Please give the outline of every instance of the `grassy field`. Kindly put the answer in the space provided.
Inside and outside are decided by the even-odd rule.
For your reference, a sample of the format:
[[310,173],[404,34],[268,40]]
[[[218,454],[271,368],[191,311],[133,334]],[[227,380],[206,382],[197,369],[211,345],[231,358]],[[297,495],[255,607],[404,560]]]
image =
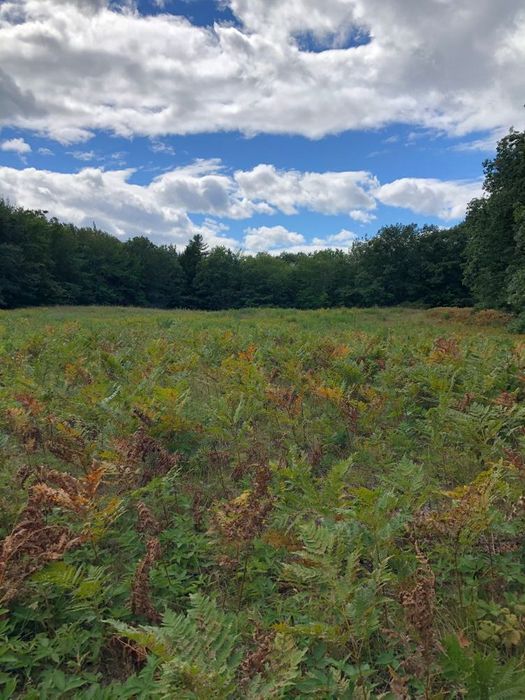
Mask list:
[[525,698],[525,337],[508,334],[498,313],[461,310],[247,310],[219,313],[88,308],[55,308],[0,312],[0,628],[0,697],[113,699],[128,698]]

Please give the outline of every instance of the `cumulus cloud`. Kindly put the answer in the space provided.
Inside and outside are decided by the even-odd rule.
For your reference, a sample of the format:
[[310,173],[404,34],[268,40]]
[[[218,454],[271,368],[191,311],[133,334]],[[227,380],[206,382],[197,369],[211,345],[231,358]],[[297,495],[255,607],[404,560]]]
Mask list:
[[438,217],[443,220],[451,220],[460,218],[465,214],[466,206],[471,199],[480,196],[482,192],[482,181],[442,181],[434,179],[412,178],[403,178],[381,186],[376,192],[377,198],[384,204],[391,206],[406,208],[416,213]]
[[[98,182],[97,192],[100,197],[105,196],[110,200],[120,199],[120,210],[130,201],[135,202],[139,192],[142,204],[155,202],[155,207],[179,210],[196,214],[233,219],[247,219],[256,214],[272,215],[278,212],[289,215],[306,210],[328,215],[346,213],[361,221],[368,220],[369,214],[354,207],[372,210],[377,206],[373,193],[379,185],[375,177],[365,172],[332,172],[320,173],[277,170],[271,165],[259,165],[249,171],[238,171],[230,175],[219,159],[199,159],[188,165],[169,170],[154,178],[149,185],[138,186],[130,182],[135,171],[131,169],[107,170],[99,168],[87,168],[76,174],[65,174],[42,171],[42,179],[57,187],[56,205],[60,206],[59,195],[67,198],[67,188],[61,185],[70,179],[73,192],[79,183]],[[19,186],[19,196],[24,197],[24,189],[30,191],[39,171],[28,170],[10,172],[9,181]],[[75,158],[88,161],[95,157],[94,152],[70,152]],[[95,205],[86,200],[86,214]],[[9,185],[0,181],[0,191]],[[121,230],[117,223],[111,230]]]
[[[175,208],[180,211],[232,219],[247,219],[256,214],[272,215],[278,212],[289,215],[304,209],[323,214],[351,213],[355,219],[357,210],[352,207],[374,208],[376,204],[373,193],[380,183],[368,172],[350,172],[303,173],[296,171],[279,171],[269,165],[260,165],[249,171],[239,171],[229,175],[219,159],[199,159],[188,165],[170,170],[154,178],[149,185],[138,186],[130,182],[135,171],[131,169],[107,170],[99,168],[87,168],[76,174],[65,174],[42,171],[42,179],[55,188],[56,194],[53,201],[60,207],[59,196],[68,197],[67,188],[61,184],[71,180],[73,193],[80,183],[97,183],[97,194],[110,200],[120,199],[119,211],[129,202],[134,203],[139,193],[142,204],[167,209]],[[9,181],[0,184],[0,191],[8,187],[9,182],[15,183],[20,197],[25,197],[24,190],[30,192],[39,171],[29,169],[20,171],[4,169]],[[88,161],[96,156],[93,152],[71,152],[75,158]],[[89,220],[93,216],[88,213],[97,203],[90,204],[89,199],[84,203]],[[110,230],[119,232],[122,227],[117,223]]]
[[303,235],[286,229],[283,225],[273,226],[274,227],[263,226],[255,228],[248,228],[245,232],[243,244],[247,251],[251,253],[265,251],[277,248],[284,248],[288,249],[305,243],[305,239]]
[[353,210],[348,213],[352,219],[363,224],[367,224],[371,222],[376,219],[376,216],[366,211],[360,210]]
[[143,187],[128,182],[134,173],[132,169],[105,171],[95,168],[86,168],[78,173],[68,174],[30,168],[20,170],[0,166],[0,194],[10,201],[31,209],[44,209],[60,219],[81,226],[90,226],[95,222],[98,227],[118,236],[131,235],[146,235],[155,240],[183,245],[196,233],[201,233],[210,245],[224,245],[234,247],[238,243],[233,239],[223,236],[224,227],[209,220],[199,226],[192,221],[185,210],[175,203],[165,203],[159,199],[155,184]]
[[302,234],[289,230],[281,225],[271,227],[265,226],[246,229],[243,241],[243,252],[247,254],[256,254],[264,251],[274,255],[278,255],[284,252],[303,253],[310,253],[323,250],[336,249],[344,249],[350,247],[357,238],[354,233],[344,229],[337,234],[329,235],[325,237],[314,237],[309,243]]
[[150,187],[159,202],[168,205],[173,202],[191,212],[209,214],[234,218],[246,218],[256,211],[267,212],[268,208],[263,204],[255,205],[239,194],[234,182],[230,176],[221,173],[222,167],[219,161],[211,159],[209,160],[200,160],[186,167],[181,167],[165,173],[154,180]]
[[[228,4],[238,21],[238,26],[199,27],[172,13],[143,17],[132,2],[100,0],[5,0],[0,5],[0,123],[39,131],[65,143],[86,140],[98,128],[126,136],[139,134],[151,137],[223,130],[240,130],[246,133],[296,133],[315,138],[349,129],[372,128],[402,122],[459,135],[524,125],[522,72],[525,61],[525,14],[522,0],[476,0],[302,0],[229,0]],[[301,50],[296,35],[307,32],[319,37],[354,31],[365,31],[372,39],[365,45],[316,53]]]
[[[184,245],[194,233],[201,233],[210,245],[238,246],[239,242],[227,235],[228,228],[224,220],[249,219],[258,214],[293,214],[306,209],[329,215],[346,212],[352,220],[364,222],[373,216],[371,212],[378,201],[389,206],[406,207],[416,212],[449,220],[463,216],[467,202],[481,192],[481,183],[407,178],[382,185],[369,173],[301,173],[297,171],[277,171],[270,166],[258,166],[251,171],[228,173],[219,159],[203,160],[163,173],[147,184],[135,184],[136,170],[129,168],[105,170],[99,167],[86,167],[77,173],[62,173],[31,168],[0,167],[0,196],[27,208],[48,210],[51,215],[80,226],[91,226],[94,220],[98,227],[119,236],[145,234],[154,240]],[[247,227],[242,245],[247,251],[309,250],[351,246],[356,234],[348,230],[307,241],[303,234],[280,225]],[[189,215],[201,215],[205,222],[197,224]],[[351,209],[356,203],[368,206],[367,210]],[[259,185],[253,188],[254,179]]]
[[324,238],[313,238],[313,244],[323,247],[333,247],[344,248],[349,247],[354,243],[357,238],[356,234],[343,228],[338,234],[328,236]]
[[326,214],[335,214],[348,213],[356,208],[371,209],[375,207],[375,200],[370,192],[379,183],[370,173],[362,171],[350,172],[331,172],[319,173],[291,171],[279,171],[272,165],[262,164],[249,171],[239,171],[235,173],[235,179],[242,193],[250,200],[262,200],[286,214],[294,214],[301,208]]
[[[0,67],[0,123],[15,123],[20,119],[31,117],[42,116],[42,112],[41,108],[37,106],[37,102],[34,95],[31,91],[21,89],[15,80]],[[0,22],[0,37],[2,32],[2,25]]]
[[15,138],[8,140],[4,141],[0,146],[0,150],[7,152],[12,152],[16,153],[21,156],[30,153],[32,150],[31,146],[22,138]]

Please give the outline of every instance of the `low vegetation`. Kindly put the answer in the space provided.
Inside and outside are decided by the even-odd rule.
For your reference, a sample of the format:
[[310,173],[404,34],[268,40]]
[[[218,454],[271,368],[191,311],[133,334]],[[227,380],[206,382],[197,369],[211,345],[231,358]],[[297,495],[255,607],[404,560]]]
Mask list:
[[506,319],[498,312],[384,310],[173,312],[89,308],[0,312],[0,498],[0,683],[2,697],[119,700],[123,698],[427,698],[525,698],[525,548],[525,338],[505,332]]

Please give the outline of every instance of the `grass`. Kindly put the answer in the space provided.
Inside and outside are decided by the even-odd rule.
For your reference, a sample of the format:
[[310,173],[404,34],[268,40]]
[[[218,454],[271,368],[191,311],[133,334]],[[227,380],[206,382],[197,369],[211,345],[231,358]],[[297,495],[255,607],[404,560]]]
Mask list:
[[524,697],[525,583],[522,554],[525,423],[525,338],[505,332],[506,319],[494,313],[468,314],[461,310],[365,309],[304,311],[273,309],[209,313],[118,308],[56,308],[0,312],[0,537],[5,537],[0,560],[0,665],[5,697],[41,698],[202,697],[479,697]]

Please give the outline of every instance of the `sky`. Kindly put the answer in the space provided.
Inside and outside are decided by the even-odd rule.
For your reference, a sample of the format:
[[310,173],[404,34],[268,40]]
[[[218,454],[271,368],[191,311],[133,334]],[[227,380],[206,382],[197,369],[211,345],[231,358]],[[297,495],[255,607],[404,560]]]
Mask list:
[[200,232],[210,246],[223,245],[249,253],[348,248],[355,239],[373,236],[381,226],[399,222],[451,226],[463,219],[468,201],[482,193],[483,160],[492,156],[497,142],[510,128],[525,129],[525,5],[523,0],[221,0],[0,0],[0,196],[16,205],[48,211],[49,215],[80,226],[96,226],[124,240],[138,234],[182,249],[192,236]]

